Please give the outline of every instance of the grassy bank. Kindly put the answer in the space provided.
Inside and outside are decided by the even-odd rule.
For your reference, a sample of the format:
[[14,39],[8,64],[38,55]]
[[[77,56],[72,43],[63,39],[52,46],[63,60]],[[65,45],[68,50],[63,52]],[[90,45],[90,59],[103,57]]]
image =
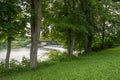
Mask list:
[[118,48],[114,48],[98,52],[95,52],[90,54],[82,55],[76,58],[74,58],[71,60],[67,59],[69,58],[64,58],[59,61],[60,60],[54,61],[45,62],[40,64],[39,63],[39,68],[37,70],[33,71],[25,70],[12,72],[8,75],[4,75],[0,77],[0,80],[120,80],[120,47],[116,47]]

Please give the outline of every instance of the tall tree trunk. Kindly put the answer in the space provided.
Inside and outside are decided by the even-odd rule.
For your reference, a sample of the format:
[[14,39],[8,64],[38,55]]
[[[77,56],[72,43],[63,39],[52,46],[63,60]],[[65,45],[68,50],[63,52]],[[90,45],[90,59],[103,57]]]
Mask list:
[[30,57],[30,69],[36,69],[37,67],[37,59],[38,45],[40,34],[41,20],[42,14],[41,9],[42,5],[41,7],[42,1],[43,0],[31,0],[31,42]]
[[8,69],[9,69],[9,62],[11,49],[11,32],[10,34],[11,28],[10,29],[11,26],[11,14],[8,10],[9,15],[8,13],[8,22],[10,25],[9,24],[10,27],[8,27],[7,31],[8,29],[7,38],[7,50],[5,62],[5,68]]
[[87,48],[87,52],[86,50],[87,53],[92,51],[92,34],[91,34],[89,36],[88,34],[88,39]]
[[9,66],[9,61],[11,49],[11,38],[9,36],[7,39],[7,50],[5,63],[5,68],[7,68],[8,70]]
[[87,52],[91,52],[92,50],[92,35],[89,35],[88,38],[88,43],[87,48]]
[[69,57],[72,57],[73,56],[73,52],[75,41],[75,31],[70,29],[69,29],[67,33],[68,34],[67,38],[68,46],[68,53]]

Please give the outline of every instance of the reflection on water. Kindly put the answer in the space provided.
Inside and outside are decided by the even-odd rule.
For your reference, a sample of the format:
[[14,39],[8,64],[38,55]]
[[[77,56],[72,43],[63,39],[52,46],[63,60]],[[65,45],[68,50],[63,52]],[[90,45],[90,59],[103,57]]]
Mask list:
[[[27,58],[30,58],[29,54],[30,56],[30,48],[19,48],[17,49],[11,49],[10,61],[12,59],[17,59],[15,60],[21,61],[23,56]],[[65,49],[59,46],[54,46],[48,45],[50,46],[46,46],[43,48],[39,48],[38,51],[38,59],[42,61],[47,59],[47,54],[53,49],[57,50],[62,52],[66,50]],[[5,60],[6,54],[6,50],[4,49],[2,50],[0,50],[0,61],[3,60]]]

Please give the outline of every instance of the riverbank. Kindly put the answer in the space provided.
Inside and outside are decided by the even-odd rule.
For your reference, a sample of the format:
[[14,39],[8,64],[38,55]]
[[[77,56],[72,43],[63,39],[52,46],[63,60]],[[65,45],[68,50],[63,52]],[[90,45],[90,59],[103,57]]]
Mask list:
[[13,70],[7,74],[3,76],[1,76],[0,80],[21,80],[22,77],[22,80],[120,80],[120,61],[120,47],[118,47],[116,48],[109,49],[102,51],[98,52],[94,52],[90,54],[83,55],[69,59],[67,56],[65,57],[66,56],[62,57],[62,55],[59,61],[59,59],[53,60],[55,61],[40,62],[37,70],[32,70],[34,71],[28,70],[19,70],[19,74],[18,71],[13,71]]

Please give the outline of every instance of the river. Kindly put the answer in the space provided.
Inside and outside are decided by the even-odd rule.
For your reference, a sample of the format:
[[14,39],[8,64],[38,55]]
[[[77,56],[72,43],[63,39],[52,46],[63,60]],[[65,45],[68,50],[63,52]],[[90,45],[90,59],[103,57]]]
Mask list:
[[[49,57],[47,56],[50,51],[54,49],[55,50],[57,50],[61,52],[67,51],[61,46],[55,45],[49,45],[47,46],[42,47],[44,48],[39,48],[38,51],[38,55],[37,53],[38,57],[38,60],[44,61],[45,60]],[[30,57],[30,48],[27,48],[23,47],[25,48],[20,48],[14,49],[16,48],[12,49],[11,50],[10,60],[13,59],[14,59],[21,62],[23,56],[24,57],[25,57],[29,59]],[[1,51],[0,49],[0,61],[5,60],[6,54],[6,49],[2,49]]]

